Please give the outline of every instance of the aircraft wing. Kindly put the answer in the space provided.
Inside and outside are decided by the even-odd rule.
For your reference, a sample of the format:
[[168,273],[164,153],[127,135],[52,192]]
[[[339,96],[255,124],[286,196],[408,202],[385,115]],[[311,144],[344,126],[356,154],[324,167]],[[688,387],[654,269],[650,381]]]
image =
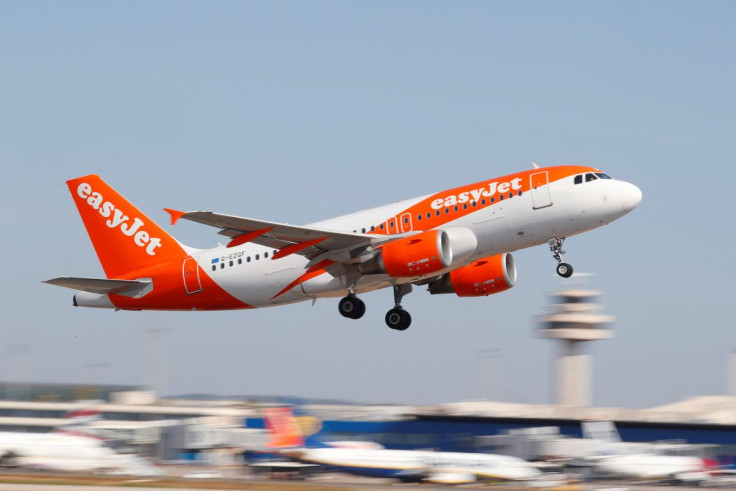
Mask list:
[[70,288],[76,290],[89,292],[103,295],[106,294],[123,294],[136,293],[144,289],[151,284],[151,280],[129,280],[107,279],[68,277],[59,277],[43,281],[48,284]]
[[326,251],[349,250],[368,246],[377,242],[381,242],[386,239],[381,236],[344,232],[292,225],[216,213],[209,211],[201,211],[183,212],[169,209],[165,209],[171,216],[171,221],[174,225],[180,218],[220,228],[220,234],[232,238],[228,246],[231,247],[249,242],[278,249],[277,257],[292,254],[301,254],[309,257]]

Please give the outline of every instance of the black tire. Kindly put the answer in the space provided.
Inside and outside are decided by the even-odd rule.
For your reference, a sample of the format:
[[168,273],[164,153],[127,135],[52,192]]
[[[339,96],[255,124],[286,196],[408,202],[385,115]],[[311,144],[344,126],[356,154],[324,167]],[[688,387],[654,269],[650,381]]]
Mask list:
[[385,317],[385,321],[388,327],[392,329],[402,331],[407,329],[411,323],[411,317],[408,312],[400,308],[395,308],[388,311]]
[[358,319],[362,317],[366,310],[365,303],[357,297],[351,296],[346,296],[341,299],[338,305],[338,309],[341,315],[347,318],[354,319]]
[[564,278],[569,278],[573,273],[573,268],[570,264],[564,263],[559,263],[556,270],[558,275]]
[[357,304],[357,307],[352,317],[351,318],[356,320],[359,319],[365,314],[366,310],[366,306],[364,302],[360,299],[356,297],[355,299]]
[[398,327],[397,330],[403,331],[407,329],[410,327],[412,320],[411,315],[406,311],[402,311],[404,315],[404,320],[402,325],[399,329]]

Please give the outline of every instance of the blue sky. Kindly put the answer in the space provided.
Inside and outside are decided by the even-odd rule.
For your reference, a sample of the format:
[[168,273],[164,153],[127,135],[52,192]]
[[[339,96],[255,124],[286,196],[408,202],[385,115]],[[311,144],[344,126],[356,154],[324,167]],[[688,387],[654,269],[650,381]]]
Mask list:
[[[605,311],[617,316],[615,339],[594,344],[596,405],[643,407],[725,390],[727,357],[736,342],[732,311],[734,179],[736,175],[736,66],[734,62],[736,4],[723,2],[12,2],[0,2],[0,160],[3,170],[0,242],[8,274],[0,292],[5,378],[59,382],[157,383],[168,393],[278,394],[340,398],[369,402],[432,403],[477,398],[477,350],[502,349],[504,388],[484,392],[509,401],[551,402],[553,343],[534,338],[534,317],[544,312],[546,293],[560,286],[548,249],[539,247],[515,253],[520,279],[513,291],[481,299],[431,297],[419,287],[404,301],[414,320],[410,331],[393,333],[382,322],[392,298],[390,290],[366,294],[367,315],[357,323],[339,317],[335,299],[255,311],[211,313],[133,313],[72,309],[70,292],[39,283],[55,275],[102,276],[102,271],[65,186],[65,180],[92,172],[99,174],[158,223],[167,223],[163,208],[200,209],[300,224],[525,169],[531,165],[590,164],[642,188],[645,200],[629,217],[566,242],[567,259],[579,271],[595,273],[591,285],[604,291]],[[211,247],[219,240],[212,229],[189,222],[167,229],[186,244]],[[145,332],[154,326],[168,329],[154,341],[164,360],[150,363]]]

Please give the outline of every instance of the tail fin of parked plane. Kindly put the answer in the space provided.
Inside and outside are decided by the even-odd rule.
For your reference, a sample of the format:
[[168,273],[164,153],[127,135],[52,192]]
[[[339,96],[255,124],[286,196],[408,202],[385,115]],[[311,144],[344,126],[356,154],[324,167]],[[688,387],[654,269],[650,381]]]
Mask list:
[[161,262],[174,256],[182,255],[183,250],[181,245],[158,225],[116,191],[98,176],[93,174],[67,181],[68,186],[107,277],[118,278],[123,275]]
[[598,421],[583,421],[581,424],[584,438],[592,440],[596,442],[595,448],[593,452],[596,456],[607,455],[623,455],[629,452],[626,446],[622,441],[619,433],[614,423],[608,420],[600,420]]
[[269,435],[268,447],[274,449],[279,449],[299,447],[303,447],[305,443],[304,435],[296,420],[290,408],[286,407],[281,407],[277,408],[269,408],[264,410],[264,416],[265,422]]
[[343,440],[332,440],[329,432],[325,431],[322,422],[316,417],[303,412],[302,408],[296,407],[297,417],[290,407],[268,408],[264,411],[266,427],[269,435],[268,447],[275,450],[299,447],[312,448],[331,448],[372,449],[372,450],[385,448],[377,442],[358,440],[351,441]]
[[602,420],[600,421],[583,421],[581,424],[584,438],[596,440],[601,442],[612,443],[621,443],[621,438],[613,422],[608,420]]
[[101,413],[95,409],[82,408],[70,411],[65,414],[65,423],[55,428],[55,432],[104,440],[106,440],[97,429],[92,426],[93,422],[101,420]]

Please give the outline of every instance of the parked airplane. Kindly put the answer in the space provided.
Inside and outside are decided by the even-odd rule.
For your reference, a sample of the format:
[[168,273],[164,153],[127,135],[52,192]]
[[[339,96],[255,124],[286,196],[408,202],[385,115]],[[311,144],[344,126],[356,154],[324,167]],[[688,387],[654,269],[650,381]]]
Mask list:
[[70,423],[48,433],[0,432],[0,466],[29,468],[71,472],[107,472],[124,475],[147,476],[158,476],[163,475],[162,471],[137,455],[119,454],[107,445],[105,440],[94,434],[85,430],[85,424],[88,420],[90,412],[85,411],[80,418],[75,414],[68,416]]
[[399,479],[405,481],[421,481],[456,484],[474,482],[478,480],[511,481],[533,480],[542,474],[538,469],[522,459],[506,456],[477,453],[443,452],[373,448],[350,445],[339,445],[333,442],[322,442],[313,437],[305,440],[305,436],[289,408],[272,408],[265,410],[265,418],[270,437],[269,447],[271,451],[303,463],[323,465],[333,470],[371,477],[383,477]]
[[203,211],[183,212],[166,208],[174,225],[181,218],[220,228],[220,234],[230,238],[228,244],[204,251],[181,244],[94,174],[66,181],[104,270],[107,279],[64,277],[50,279],[45,282],[82,291],[74,296],[73,305],[130,310],[212,310],[253,308],[281,305],[317,298],[345,296],[338,302],[341,315],[356,320],[364,315],[366,305],[356,295],[385,287],[393,287],[395,305],[384,318],[391,329],[403,330],[409,327],[412,317],[401,306],[402,298],[416,285],[427,285],[430,294],[453,293],[461,297],[484,296],[507,290],[516,284],[516,266],[509,252],[545,243],[550,246],[560,276],[569,277],[574,269],[562,260],[564,238],[602,226],[625,215],[640,203],[643,194],[635,185],[613,179],[596,168],[578,166],[537,168],[379,207],[304,226],[297,226]]
[[613,423],[609,421],[587,421],[582,423],[584,437],[598,441],[597,455],[591,456],[589,460],[594,463],[594,469],[597,474],[621,478],[644,480],[669,479],[698,482],[705,480],[708,476],[708,472],[719,467],[717,462],[695,456],[675,455],[665,455],[633,450],[622,441]]

